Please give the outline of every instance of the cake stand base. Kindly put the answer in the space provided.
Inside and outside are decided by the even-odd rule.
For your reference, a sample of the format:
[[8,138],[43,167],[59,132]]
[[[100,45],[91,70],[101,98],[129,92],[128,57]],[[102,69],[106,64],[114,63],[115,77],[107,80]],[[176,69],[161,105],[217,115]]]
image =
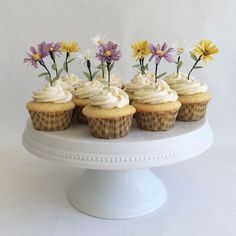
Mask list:
[[166,202],[167,195],[165,187],[161,180],[148,169],[138,169],[134,170],[86,170],[71,187],[68,195],[69,199],[73,206],[82,212],[95,217],[110,219],[127,219],[142,216],[152,212],[161,207]]

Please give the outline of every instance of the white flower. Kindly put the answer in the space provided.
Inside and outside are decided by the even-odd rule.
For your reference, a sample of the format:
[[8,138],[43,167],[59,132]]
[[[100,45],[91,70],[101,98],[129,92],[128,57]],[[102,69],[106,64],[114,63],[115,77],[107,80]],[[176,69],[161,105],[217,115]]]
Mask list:
[[79,58],[81,62],[79,63],[84,64],[87,60],[91,61],[94,61],[94,57],[92,51],[90,49],[86,49],[83,53],[76,53],[76,57]]
[[179,41],[175,41],[172,45],[172,47],[176,50],[177,54],[183,54],[187,52],[192,51],[193,48],[191,46],[190,42],[189,42],[185,40],[180,42]]
[[107,37],[108,36],[104,35],[98,34],[100,35],[97,35],[93,37],[91,37],[92,42],[96,45],[98,46],[104,43],[105,43],[105,42],[107,38]]

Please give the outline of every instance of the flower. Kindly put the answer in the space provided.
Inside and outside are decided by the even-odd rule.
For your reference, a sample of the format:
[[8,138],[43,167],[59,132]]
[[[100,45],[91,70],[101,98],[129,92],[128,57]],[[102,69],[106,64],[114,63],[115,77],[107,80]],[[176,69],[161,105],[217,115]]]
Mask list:
[[30,52],[32,53],[26,53],[28,56],[28,58],[24,58],[23,62],[25,63],[29,62],[30,64],[36,68],[38,68],[38,62],[42,61],[42,59],[49,55],[48,47],[46,43],[45,42],[41,42],[43,43],[38,44],[38,48],[36,51],[35,47],[30,47]]
[[105,44],[100,44],[98,47],[98,53],[97,51],[96,56],[102,63],[106,62],[109,63],[120,60],[121,55],[120,50],[118,48],[118,44],[117,44],[113,42],[109,41]]
[[91,37],[92,42],[96,45],[98,46],[105,43],[105,41],[107,37],[106,35],[99,35],[101,34],[97,35],[93,37]]
[[93,53],[90,49],[86,49],[83,53],[77,53],[76,56],[78,58],[81,60],[81,64],[84,64],[87,60],[92,61],[96,64],[97,64],[97,62],[94,57]]
[[150,46],[149,47],[152,55],[149,60],[150,62],[155,56],[156,62],[156,64],[159,64],[162,58],[169,62],[174,62],[174,59],[172,57],[173,55],[171,54],[175,51],[174,50],[171,46],[169,49],[167,45],[165,42],[162,46],[159,44],[158,43],[156,47],[154,44],[150,44]]
[[201,56],[201,58],[206,64],[207,60],[213,60],[213,55],[218,53],[219,51],[219,50],[215,44],[210,40],[201,40],[198,45],[197,45],[193,51],[193,53],[197,54],[197,55]]
[[54,53],[58,56],[61,54],[61,46],[60,42],[55,42],[57,43],[52,42],[47,44],[49,52]]
[[77,42],[73,41],[74,42],[68,42],[62,41],[61,44],[61,50],[62,52],[66,52],[70,53],[73,52],[77,52],[81,49],[80,48]]
[[138,58],[136,59],[140,59],[144,58],[151,53],[150,50],[149,46],[149,42],[146,40],[141,40],[143,41],[138,41],[131,45],[133,46],[131,46],[133,49],[133,57]]
[[184,54],[185,52],[192,51],[192,49],[189,42],[185,40],[182,42],[174,42],[172,45],[172,46],[177,54],[178,55]]

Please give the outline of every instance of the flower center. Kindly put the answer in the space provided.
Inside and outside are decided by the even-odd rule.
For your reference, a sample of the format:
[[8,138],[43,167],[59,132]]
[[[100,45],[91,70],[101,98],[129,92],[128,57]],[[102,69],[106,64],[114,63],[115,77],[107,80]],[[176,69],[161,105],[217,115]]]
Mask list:
[[157,50],[156,52],[159,56],[163,56],[164,55],[164,51],[161,50]]
[[209,53],[206,49],[203,53],[204,56],[207,56]]
[[37,53],[33,55],[33,59],[36,61],[40,60],[41,57],[39,53]]
[[105,55],[107,57],[111,56],[111,51],[110,50],[106,50]]
[[178,48],[178,52],[182,54],[184,52],[184,48]]

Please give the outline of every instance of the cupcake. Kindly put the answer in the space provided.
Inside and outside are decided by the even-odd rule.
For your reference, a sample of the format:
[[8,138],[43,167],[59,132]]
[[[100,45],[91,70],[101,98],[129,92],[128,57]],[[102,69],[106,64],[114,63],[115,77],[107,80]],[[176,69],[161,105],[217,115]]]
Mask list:
[[177,101],[178,97],[177,93],[174,90],[170,89],[168,85],[162,80],[158,80],[156,83],[152,83],[149,87],[142,88],[134,92],[134,102],[132,102],[132,106],[136,107],[136,112],[135,117],[139,128],[144,130],[153,131],[163,131],[171,129],[174,125],[178,111],[181,105],[179,101]]
[[188,79],[186,74],[181,72],[177,73],[173,73],[167,76],[163,79],[167,82],[171,89],[175,90],[176,91],[178,95],[178,99],[182,105],[178,113],[177,120],[186,121],[196,121],[201,119],[204,118],[206,111],[208,102],[210,101],[211,97],[207,91],[208,91],[208,87],[205,83],[198,81],[192,77]]
[[145,72],[144,76],[141,72],[139,72],[132,78],[130,82],[125,85],[125,91],[129,96],[130,103],[132,103],[134,96],[134,92],[147,86],[149,86],[154,79],[154,75],[149,71],[145,71]]
[[69,91],[65,90],[58,84],[52,85],[48,84],[40,90],[33,92],[32,101],[28,102],[26,106],[29,112],[32,122],[33,126],[36,130],[49,131],[59,131],[67,129],[69,127],[75,105],[71,100],[72,99],[72,95]]
[[177,120],[186,121],[195,121],[203,119],[205,115],[207,108],[208,103],[212,97],[207,93],[208,87],[205,83],[198,81],[191,76],[191,73],[196,69],[200,69],[204,67],[198,65],[202,60],[206,64],[208,60],[213,60],[213,55],[218,54],[219,50],[213,42],[209,40],[201,40],[196,46],[194,50],[189,53],[194,62],[192,67],[187,75],[183,73],[179,72],[183,62],[181,58],[184,52],[184,48],[177,48],[177,55],[178,57],[176,62],[177,68],[176,72],[166,76],[165,80],[171,88],[177,92],[179,96],[179,100],[182,105],[177,116]]
[[107,86],[97,94],[90,98],[90,105],[87,105],[83,110],[83,114],[87,117],[90,130],[92,135],[98,138],[111,139],[120,138],[127,135],[130,129],[133,116],[136,110],[133,106],[129,105],[129,98],[127,94],[121,89],[117,87],[113,86]]
[[73,101],[76,107],[75,108],[75,115],[77,118],[78,122],[83,124],[87,124],[87,118],[83,115],[82,110],[86,105],[90,104],[90,100],[89,98],[91,97],[102,90],[103,86],[100,82],[94,79],[93,81],[84,81],[80,83],[78,87],[74,90],[73,94],[74,96]]
[[79,84],[83,81],[80,79],[75,74],[71,73],[63,77],[58,79],[57,82],[58,83],[60,83],[63,88],[63,89],[68,90],[71,92],[72,92],[76,89],[75,88],[79,86]]

